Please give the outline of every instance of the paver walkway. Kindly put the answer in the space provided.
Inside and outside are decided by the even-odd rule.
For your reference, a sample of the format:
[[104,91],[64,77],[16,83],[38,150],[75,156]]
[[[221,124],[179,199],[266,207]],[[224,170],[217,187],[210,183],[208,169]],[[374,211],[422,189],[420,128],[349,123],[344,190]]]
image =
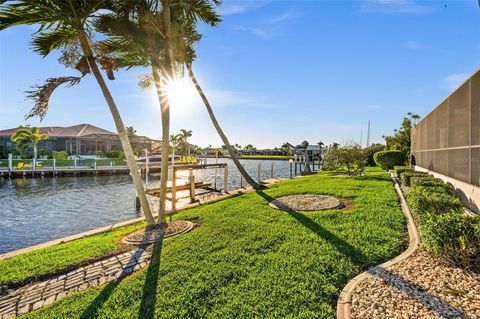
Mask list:
[[152,246],[139,246],[137,249],[102,260],[89,265],[83,266],[67,273],[51,279],[35,283],[19,288],[0,298],[0,319],[11,318],[22,315],[48,305],[73,293],[117,280],[147,266],[151,260],[152,250]]

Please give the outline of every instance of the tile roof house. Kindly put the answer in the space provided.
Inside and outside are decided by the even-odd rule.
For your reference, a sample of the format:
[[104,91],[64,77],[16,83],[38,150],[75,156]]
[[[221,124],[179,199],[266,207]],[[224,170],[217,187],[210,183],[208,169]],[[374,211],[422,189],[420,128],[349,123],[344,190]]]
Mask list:
[[[117,134],[90,124],[81,124],[77,125],[64,127],[57,126],[41,127],[40,132],[49,136],[47,140],[40,141],[38,145],[39,151],[43,150],[48,156],[54,151],[65,151],[71,155],[94,155],[98,151],[108,152],[113,151],[118,151],[122,149],[120,141]],[[14,143],[10,141],[11,135],[20,128],[11,128],[13,129],[0,130],[0,151],[7,153],[15,149]],[[141,136],[130,137],[130,142],[134,148],[148,149],[150,151],[157,146],[159,141],[153,140],[147,137]]]

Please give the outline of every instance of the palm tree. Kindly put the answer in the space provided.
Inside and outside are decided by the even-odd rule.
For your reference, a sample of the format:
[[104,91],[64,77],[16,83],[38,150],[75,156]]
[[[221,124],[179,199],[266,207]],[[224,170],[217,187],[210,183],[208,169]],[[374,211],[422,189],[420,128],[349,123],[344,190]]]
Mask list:
[[137,131],[136,131],[133,126],[130,126],[126,127],[127,136],[130,137],[134,137],[138,135],[136,135]]
[[39,141],[48,139],[50,137],[46,134],[41,134],[39,127],[34,127],[30,129],[21,128],[17,130],[11,137],[11,141],[15,142],[18,146],[17,149],[24,150],[29,145],[33,145],[33,158],[37,160],[37,145]]
[[181,129],[179,134],[176,135],[176,137],[180,143],[183,147],[184,155],[187,155],[187,149],[188,151],[188,156],[190,156],[190,148],[189,150],[187,139],[192,136],[192,131],[190,130]]
[[[177,36],[184,33],[191,34],[190,29],[199,20],[211,25],[216,24],[218,19],[211,7],[209,0],[155,0],[126,0],[124,1],[113,1],[112,11],[99,17],[96,24],[96,29],[110,37],[106,40],[101,42],[102,50],[115,57],[111,58],[117,67],[131,68],[137,66],[150,66],[152,70],[151,82],[155,85],[161,110],[162,130],[162,150],[168,150],[170,138],[170,102],[168,98],[168,85],[182,74],[183,59],[185,47]],[[166,211],[165,206],[168,175],[168,156],[162,156],[159,203],[159,224],[166,224]]]
[[[0,6],[0,30],[21,24],[34,25],[40,25],[39,31],[33,36],[32,44],[33,50],[45,56],[57,49],[79,46],[83,55],[76,67],[82,72],[82,76],[88,73],[92,72],[105,98],[115,123],[129,169],[148,224],[153,224],[155,221],[152,215],[143,185],[125,127],[115,102],[108,88],[97,64],[97,60],[107,72],[108,77],[112,78],[112,69],[109,63],[102,63],[102,59],[94,54],[89,36],[91,32],[90,27],[90,20],[95,13],[106,8],[107,2],[103,0],[19,0],[12,4]],[[36,98],[36,107],[26,116],[33,116],[37,115],[43,118],[48,108],[48,100],[54,89],[65,83],[72,85],[78,83],[81,79],[73,77],[66,77],[62,78],[49,79],[43,87],[36,93],[31,93],[31,97]]]

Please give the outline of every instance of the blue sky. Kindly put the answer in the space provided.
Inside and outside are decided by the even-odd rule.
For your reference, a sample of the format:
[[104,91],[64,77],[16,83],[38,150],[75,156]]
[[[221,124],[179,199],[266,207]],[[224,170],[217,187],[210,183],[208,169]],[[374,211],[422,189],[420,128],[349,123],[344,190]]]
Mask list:
[[[305,139],[311,142],[334,142],[359,141],[362,129],[364,143],[368,119],[372,122],[372,142],[383,142],[382,135],[391,133],[400,123],[403,116],[409,111],[425,115],[438,104],[459,84],[480,66],[480,9],[476,0],[434,1],[391,0],[339,1],[225,1],[222,8],[223,22],[216,28],[201,27],[204,38],[198,46],[198,59],[194,67],[200,82],[209,98],[220,121],[232,143],[252,144],[258,147],[280,146],[284,142],[298,143]],[[15,127],[21,124],[40,125],[38,120],[23,121],[23,117],[31,107],[30,102],[24,100],[25,90],[51,76],[75,75],[75,71],[59,65],[55,53],[43,59],[29,50],[29,40],[34,27],[17,27],[0,32],[0,129]],[[90,75],[77,87],[59,89],[52,97],[49,113],[41,125],[70,125],[87,122],[114,131],[114,124],[96,82]],[[149,70],[135,69],[117,73],[117,80],[108,82],[126,125],[133,125],[139,133],[156,138],[161,135],[159,108],[153,92],[140,90],[137,86],[138,75]],[[177,133],[182,127],[193,131],[192,142],[203,146],[221,144],[201,102],[194,92],[189,92],[187,101],[172,109],[172,131]]]

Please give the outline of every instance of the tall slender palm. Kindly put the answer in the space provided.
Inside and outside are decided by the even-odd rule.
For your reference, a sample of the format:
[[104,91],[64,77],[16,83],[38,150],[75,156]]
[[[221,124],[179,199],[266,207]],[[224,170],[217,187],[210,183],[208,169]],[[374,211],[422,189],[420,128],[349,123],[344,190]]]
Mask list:
[[39,127],[34,127],[30,129],[21,128],[17,130],[11,137],[11,141],[21,145],[20,149],[25,149],[25,146],[32,145],[33,149],[33,158],[37,160],[37,146],[39,141],[48,139],[49,136],[46,134],[41,134]]
[[[109,2],[102,0],[20,0],[8,5],[1,5],[0,10],[0,30],[13,26],[25,24],[31,25],[40,24],[39,32],[34,35],[32,43],[34,50],[44,56],[48,55],[53,50],[70,46],[74,44],[79,45],[83,54],[80,61],[84,63],[78,65],[83,75],[92,72],[97,81],[107,103],[115,123],[129,169],[148,224],[154,223],[154,221],[130,143],[121,117],[115,102],[108,88],[97,64],[97,58],[94,54],[89,36],[90,32],[90,20],[93,14],[104,8]],[[60,85],[68,81],[61,81],[55,85],[48,87],[47,98],[40,101],[38,106],[44,110],[34,110],[31,115],[44,115],[48,106],[48,99],[53,90]],[[111,76],[111,70],[107,70],[107,75]]]

